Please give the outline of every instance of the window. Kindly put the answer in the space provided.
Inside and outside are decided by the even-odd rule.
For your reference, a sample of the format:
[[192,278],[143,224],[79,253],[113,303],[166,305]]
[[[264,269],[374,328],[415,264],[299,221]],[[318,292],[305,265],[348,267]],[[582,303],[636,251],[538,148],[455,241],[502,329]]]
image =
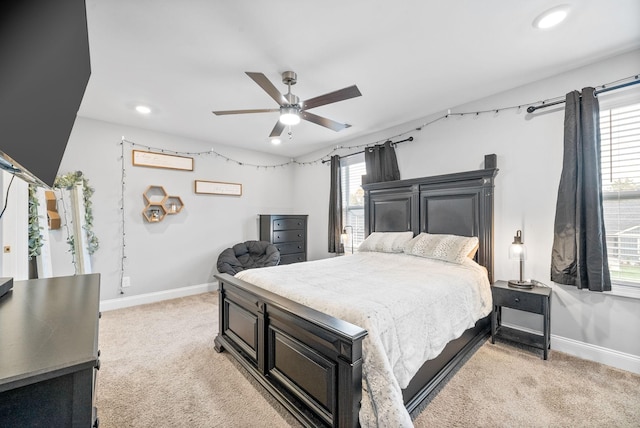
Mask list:
[[604,214],[609,266],[616,293],[622,289],[631,289],[640,290],[640,103],[637,103],[600,111],[601,157]]
[[346,253],[350,253],[360,245],[364,239],[364,192],[361,186],[361,177],[366,174],[366,170],[363,153],[341,159],[340,163],[341,175],[342,196],[343,216],[343,224],[348,234],[346,242],[343,242]]

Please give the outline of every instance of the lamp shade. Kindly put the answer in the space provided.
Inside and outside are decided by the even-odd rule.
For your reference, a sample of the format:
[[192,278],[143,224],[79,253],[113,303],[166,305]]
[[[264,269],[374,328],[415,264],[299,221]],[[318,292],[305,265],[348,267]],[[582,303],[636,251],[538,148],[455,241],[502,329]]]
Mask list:
[[519,280],[509,280],[508,283],[509,286],[519,288],[532,288],[533,284],[529,281],[525,281],[523,277],[524,273],[524,260],[526,260],[526,249],[522,240],[521,230],[517,230],[514,240],[510,246],[509,251],[509,258],[513,260],[519,260]]
[[[346,246],[348,242],[347,239],[349,235],[351,239],[351,254],[353,254],[354,250],[353,246],[354,246],[353,226],[349,225],[347,225],[343,227],[342,233],[342,237],[344,245]],[[351,228],[351,230],[349,234],[347,232],[347,228]]]
[[509,259],[514,260],[526,260],[526,248],[522,242],[521,231],[517,230],[516,234],[512,243],[509,248]]

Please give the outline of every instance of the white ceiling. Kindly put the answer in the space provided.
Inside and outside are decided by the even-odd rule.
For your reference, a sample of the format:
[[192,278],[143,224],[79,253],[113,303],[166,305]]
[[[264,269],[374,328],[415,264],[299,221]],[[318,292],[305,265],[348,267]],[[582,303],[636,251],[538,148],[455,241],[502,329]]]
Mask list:
[[[91,54],[92,74],[79,112],[81,116],[188,137],[212,144],[221,144],[295,157],[435,113],[490,95],[640,47],[640,0],[572,0],[570,16],[559,28],[543,31],[531,27],[537,15],[563,1],[471,0],[405,0],[401,1],[333,0],[315,1],[293,0],[252,1],[248,0],[86,0]],[[293,128],[293,138],[273,147],[267,138],[277,120],[278,113],[215,116],[210,111],[277,107],[277,103],[243,72],[263,72],[282,93],[287,92],[279,74],[289,69],[298,73],[298,83],[291,90],[303,100],[356,84],[363,96],[313,109],[312,112],[353,126],[339,133],[305,121]],[[135,112],[134,107],[141,102],[154,110],[148,117]]]

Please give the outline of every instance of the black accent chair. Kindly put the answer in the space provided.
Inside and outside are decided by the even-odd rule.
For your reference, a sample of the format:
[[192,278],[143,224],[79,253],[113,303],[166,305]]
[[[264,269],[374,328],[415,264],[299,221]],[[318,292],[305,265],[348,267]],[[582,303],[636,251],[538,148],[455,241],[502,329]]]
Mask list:
[[278,265],[280,261],[280,253],[276,246],[267,241],[260,241],[250,240],[235,245],[231,248],[225,249],[219,256],[217,262],[217,268],[220,273],[226,273],[233,275],[243,270],[247,269]]

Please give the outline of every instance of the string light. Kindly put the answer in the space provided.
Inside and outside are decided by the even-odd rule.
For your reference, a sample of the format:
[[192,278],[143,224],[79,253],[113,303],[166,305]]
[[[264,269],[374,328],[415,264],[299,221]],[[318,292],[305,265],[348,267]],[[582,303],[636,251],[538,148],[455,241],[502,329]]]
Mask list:
[[122,285],[125,273],[125,261],[127,257],[126,252],[126,241],[125,218],[125,186],[126,172],[125,167],[124,144],[126,140],[123,135],[120,143],[121,149],[121,155],[120,159],[121,163],[121,197],[120,201],[122,241],[121,243],[122,247],[121,252],[121,262],[119,287],[119,293],[124,295],[124,289]]
[[[58,199],[63,209],[64,225],[65,230],[67,239],[67,243],[71,244],[72,240],[73,239],[69,230],[69,224],[73,222],[68,220],[67,210],[67,206],[63,196],[63,189],[55,188],[53,190],[59,197]],[[71,251],[72,257],[72,263],[74,267],[74,275],[78,275],[78,272],[75,254],[75,249]]]
[[[326,161],[336,152],[340,150],[351,151],[355,151],[382,143],[388,140],[404,137],[408,134],[416,131],[420,131],[429,126],[444,119],[448,119],[452,116],[457,116],[462,117],[472,115],[477,119],[480,115],[487,114],[491,114],[495,117],[501,112],[513,110],[518,114],[520,114],[524,106],[529,106],[549,103],[565,99],[564,95],[554,98],[528,103],[521,103],[517,105],[483,110],[460,112],[452,112],[451,109],[447,109],[446,113],[410,130],[373,142],[358,145],[348,146],[342,146],[338,145],[332,148],[329,152],[317,159],[310,161],[301,162],[294,159],[284,163],[267,165],[261,164],[244,163],[226,156],[212,149],[206,152],[183,152],[170,150],[163,148],[139,145],[123,138],[123,142],[126,142],[134,147],[145,147],[150,151],[188,156],[213,155],[220,157],[228,162],[234,163],[240,166],[264,167],[266,171],[270,167],[285,167],[291,165],[307,166],[308,165],[315,165],[320,162]],[[633,79],[637,80],[640,76],[635,74],[634,76],[623,78],[616,81],[601,85],[597,88],[603,88]]]

